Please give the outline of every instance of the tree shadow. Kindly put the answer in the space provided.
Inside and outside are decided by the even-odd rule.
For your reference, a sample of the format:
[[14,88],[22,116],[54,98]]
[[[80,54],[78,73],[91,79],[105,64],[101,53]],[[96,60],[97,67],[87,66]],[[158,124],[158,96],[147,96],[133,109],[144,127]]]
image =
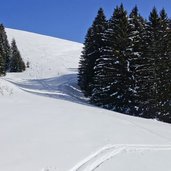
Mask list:
[[89,104],[88,103],[88,99],[84,97],[84,96],[79,87],[77,84],[77,74],[66,74],[68,75],[63,75],[61,76],[44,79],[37,79],[23,80],[19,82],[16,82],[9,80],[8,81],[16,85],[21,89],[27,92],[28,92],[39,95],[57,99],[66,100],[72,102],[78,103],[80,104],[84,104],[91,105]]

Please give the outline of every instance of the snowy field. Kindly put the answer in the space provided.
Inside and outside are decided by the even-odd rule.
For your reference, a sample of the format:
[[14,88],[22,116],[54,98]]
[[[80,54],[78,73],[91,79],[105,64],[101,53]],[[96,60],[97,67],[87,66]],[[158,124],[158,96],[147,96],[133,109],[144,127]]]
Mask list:
[[50,37],[11,29],[7,29],[7,33],[10,40],[14,37],[20,50],[25,62],[29,61],[30,65],[26,72],[17,74],[9,74],[5,77],[0,79],[0,167],[0,171],[115,171],[171,171],[171,125],[166,123],[159,122],[155,120],[138,118],[117,113],[91,106],[83,96],[76,84],[78,63],[82,48],[82,44]]

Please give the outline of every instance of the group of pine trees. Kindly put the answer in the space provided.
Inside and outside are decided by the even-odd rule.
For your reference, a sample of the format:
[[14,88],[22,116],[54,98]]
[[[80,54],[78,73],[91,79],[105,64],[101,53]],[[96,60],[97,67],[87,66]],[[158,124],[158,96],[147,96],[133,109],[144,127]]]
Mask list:
[[86,36],[83,50],[79,65],[78,83],[85,96],[90,98],[91,103],[112,110],[126,114],[148,118],[156,118],[156,119],[171,123],[171,22],[167,16],[166,10],[162,9],[159,14],[154,7],[150,14],[149,20],[145,20],[140,14],[137,7],[133,8],[132,12],[128,15],[122,4],[116,7],[112,16],[108,21],[101,7],[92,25],[89,29]]
[[3,24],[0,24],[0,76],[4,76],[6,73],[7,72],[21,72],[25,70],[25,63],[23,61],[19,51],[16,44],[15,40],[13,39],[10,47],[8,40]]

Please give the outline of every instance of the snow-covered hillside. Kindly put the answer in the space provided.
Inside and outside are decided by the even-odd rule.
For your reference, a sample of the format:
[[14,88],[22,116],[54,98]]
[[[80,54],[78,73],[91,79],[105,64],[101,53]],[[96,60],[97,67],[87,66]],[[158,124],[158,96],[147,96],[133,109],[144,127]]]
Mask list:
[[6,29],[6,31],[8,35],[9,40],[11,40],[15,38],[21,54],[25,61],[30,63],[30,67],[24,74],[20,74],[25,78],[47,78],[51,77],[65,74],[70,72],[70,70],[74,70],[78,67],[78,63],[81,49],[82,48],[82,44],[74,42],[64,40],[56,38],[50,37],[28,32],[15,30],[11,29]]
[[11,29],[7,29],[7,34],[10,39],[15,38],[25,62],[30,61],[30,67],[25,73],[9,74],[5,77],[0,79],[0,155],[0,171],[98,171],[111,171],[115,170],[120,171],[171,171],[171,125],[153,120],[142,119],[129,116],[94,107],[88,104],[76,84],[78,63],[82,48],[81,44],[50,37]]

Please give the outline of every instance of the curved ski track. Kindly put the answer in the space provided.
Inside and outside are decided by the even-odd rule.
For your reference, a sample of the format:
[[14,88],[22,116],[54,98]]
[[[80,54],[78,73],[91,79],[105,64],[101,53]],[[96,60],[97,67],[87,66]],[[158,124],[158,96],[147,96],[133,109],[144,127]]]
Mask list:
[[[114,145],[109,145],[105,146],[81,161],[77,164],[71,169],[68,171],[94,171],[100,166],[107,161],[111,159],[117,155],[123,152],[128,153],[147,151],[166,151],[170,150],[171,152],[171,145],[151,145],[133,144],[116,144]],[[46,167],[48,168],[43,168],[42,171],[56,171],[58,170],[54,167]]]
[[135,152],[148,150],[152,151],[156,151],[171,150],[171,145],[136,145],[124,144],[120,144],[118,145],[109,145],[104,147],[99,150],[82,161],[80,162],[76,165],[70,170],[68,171],[94,171],[105,162],[110,159],[117,155],[118,154],[122,152]]

